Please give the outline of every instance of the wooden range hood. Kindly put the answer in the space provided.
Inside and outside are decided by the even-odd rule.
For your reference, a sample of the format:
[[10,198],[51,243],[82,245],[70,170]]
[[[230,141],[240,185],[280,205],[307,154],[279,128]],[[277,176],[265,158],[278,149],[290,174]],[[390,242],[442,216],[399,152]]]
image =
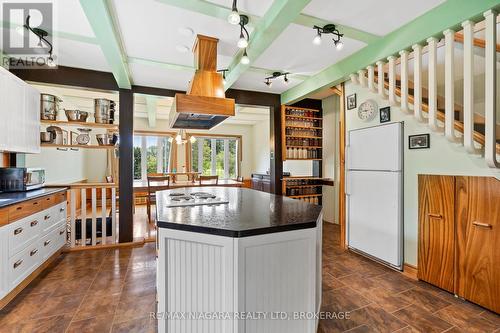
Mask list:
[[186,94],[178,93],[175,95],[170,114],[170,124],[171,128],[187,129],[209,129],[220,123],[228,117],[235,115],[235,103],[234,99],[225,98],[225,93],[222,75],[216,71],[217,61],[217,49],[218,39],[201,35],[197,35],[193,50],[196,70],[195,74],[189,85],[188,90]]

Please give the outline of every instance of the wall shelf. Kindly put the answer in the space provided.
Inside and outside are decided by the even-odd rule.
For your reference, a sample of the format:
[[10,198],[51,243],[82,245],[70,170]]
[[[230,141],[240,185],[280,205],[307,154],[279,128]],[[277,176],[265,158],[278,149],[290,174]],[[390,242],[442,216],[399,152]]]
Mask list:
[[64,148],[71,149],[81,149],[79,148],[88,149],[115,149],[119,147],[117,145],[113,146],[90,145],[68,145],[50,144],[42,143],[41,146],[43,148],[59,148],[66,149]]
[[83,122],[70,121],[54,120],[41,120],[42,125],[43,124],[52,125],[71,126],[76,127],[99,128],[118,130],[118,124],[103,124],[99,123]]

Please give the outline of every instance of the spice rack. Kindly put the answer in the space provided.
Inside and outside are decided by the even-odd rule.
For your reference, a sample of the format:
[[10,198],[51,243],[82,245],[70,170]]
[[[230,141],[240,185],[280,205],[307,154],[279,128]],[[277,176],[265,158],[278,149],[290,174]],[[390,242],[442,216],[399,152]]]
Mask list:
[[282,106],[282,160],[321,160],[322,156],[322,119],[320,110],[288,106]]
[[316,177],[285,177],[282,182],[283,186],[282,192],[286,196],[308,202],[314,204],[321,204],[322,190],[322,185],[323,183],[322,178]]

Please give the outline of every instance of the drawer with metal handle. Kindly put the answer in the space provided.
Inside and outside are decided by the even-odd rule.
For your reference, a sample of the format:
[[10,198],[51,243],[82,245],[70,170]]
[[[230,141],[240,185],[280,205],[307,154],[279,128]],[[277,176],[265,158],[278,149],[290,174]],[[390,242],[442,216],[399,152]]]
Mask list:
[[61,230],[61,224],[59,224],[56,229],[52,230],[49,234],[41,238],[39,245],[41,252],[41,256],[43,261],[47,260],[51,256],[65,244],[61,242],[61,238],[65,237],[65,233],[60,234]]
[[[66,205],[65,203],[61,203],[43,211],[44,215],[43,216],[43,221],[41,222],[42,228],[42,236],[46,235],[56,229],[58,224],[65,218],[66,214],[65,210]],[[61,212],[61,209],[65,209],[63,210]]]
[[13,256],[9,259],[9,264],[7,270],[7,275],[8,285],[9,289],[14,288],[32,272],[40,265],[41,261],[40,262],[39,248],[36,241],[34,244],[25,248],[18,253]]
[[42,221],[43,216],[41,212],[24,218],[12,223],[7,226],[8,230],[7,234],[8,236],[9,258],[28,246],[32,243],[39,237],[40,233],[40,221]]

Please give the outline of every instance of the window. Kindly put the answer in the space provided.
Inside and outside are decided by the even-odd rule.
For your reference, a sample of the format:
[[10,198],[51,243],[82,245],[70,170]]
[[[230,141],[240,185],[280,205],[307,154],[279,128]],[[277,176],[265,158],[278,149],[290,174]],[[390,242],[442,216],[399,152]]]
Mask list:
[[196,142],[191,145],[191,151],[192,171],[200,172],[203,175],[217,175],[222,179],[235,178],[239,176],[239,154],[241,142],[241,138],[237,137],[195,137],[197,138]]
[[169,171],[170,157],[171,147],[170,136],[139,135],[135,134],[134,137],[133,148],[134,146],[134,179],[147,179],[147,174],[154,173],[164,173]]

